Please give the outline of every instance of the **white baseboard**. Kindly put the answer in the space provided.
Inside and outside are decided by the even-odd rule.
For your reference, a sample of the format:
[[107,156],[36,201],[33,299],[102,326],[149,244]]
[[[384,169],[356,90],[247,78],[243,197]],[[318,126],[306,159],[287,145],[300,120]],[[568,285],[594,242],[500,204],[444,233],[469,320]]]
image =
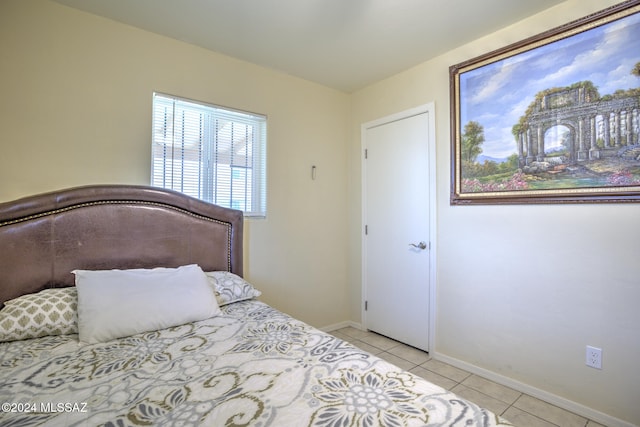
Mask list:
[[352,327],[357,329],[362,330],[362,326],[360,323],[351,321],[346,321],[327,326],[321,328],[317,328],[324,332],[329,332],[337,330],[346,327]]
[[456,367],[478,375],[495,382],[544,401],[609,427],[638,427],[630,423],[559,396],[482,368],[437,352],[430,352],[431,357]]

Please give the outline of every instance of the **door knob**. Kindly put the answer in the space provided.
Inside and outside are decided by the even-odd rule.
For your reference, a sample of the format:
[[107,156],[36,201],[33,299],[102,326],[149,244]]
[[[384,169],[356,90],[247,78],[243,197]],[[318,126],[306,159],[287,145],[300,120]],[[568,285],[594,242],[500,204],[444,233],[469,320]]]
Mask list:
[[426,249],[427,247],[426,243],[423,241],[422,241],[417,244],[412,243],[410,244],[409,245],[415,248],[422,250]]

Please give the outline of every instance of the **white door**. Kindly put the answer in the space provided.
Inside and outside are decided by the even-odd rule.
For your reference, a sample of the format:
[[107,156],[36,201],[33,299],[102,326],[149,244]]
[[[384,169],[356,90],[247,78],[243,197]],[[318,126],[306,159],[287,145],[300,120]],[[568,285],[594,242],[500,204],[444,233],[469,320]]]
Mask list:
[[429,111],[407,112],[408,116],[395,116],[363,126],[363,140],[366,158],[363,162],[364,212],[365,236],[363,240],[363,290],[365,302],[364,321],[366,329],[376,332],[425,351],[429,351],[430,243],[430,210],[429,135]]

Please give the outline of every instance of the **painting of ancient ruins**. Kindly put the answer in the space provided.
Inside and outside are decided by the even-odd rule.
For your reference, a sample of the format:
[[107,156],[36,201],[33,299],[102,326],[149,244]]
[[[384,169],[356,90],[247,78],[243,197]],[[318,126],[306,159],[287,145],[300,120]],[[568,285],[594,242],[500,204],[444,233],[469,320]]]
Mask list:
[[634,1],[605,11],[575,23],[490,54],[451,67],[452,129],[452,204],[480,203],[596,202],[640,201],[640,2]]

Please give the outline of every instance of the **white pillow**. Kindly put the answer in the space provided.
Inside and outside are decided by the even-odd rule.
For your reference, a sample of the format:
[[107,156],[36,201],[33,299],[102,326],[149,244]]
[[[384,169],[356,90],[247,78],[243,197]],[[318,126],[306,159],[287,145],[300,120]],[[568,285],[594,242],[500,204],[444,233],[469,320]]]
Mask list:
[[198,265],[189,265],[176,268],[136,269],[128,270],[74,270],[78,299],[78,332],[80,341],[90,343],[102,342],[143,332],[162,329],[212,317],[221,313],[214,294],[209,286],[207,277]]

